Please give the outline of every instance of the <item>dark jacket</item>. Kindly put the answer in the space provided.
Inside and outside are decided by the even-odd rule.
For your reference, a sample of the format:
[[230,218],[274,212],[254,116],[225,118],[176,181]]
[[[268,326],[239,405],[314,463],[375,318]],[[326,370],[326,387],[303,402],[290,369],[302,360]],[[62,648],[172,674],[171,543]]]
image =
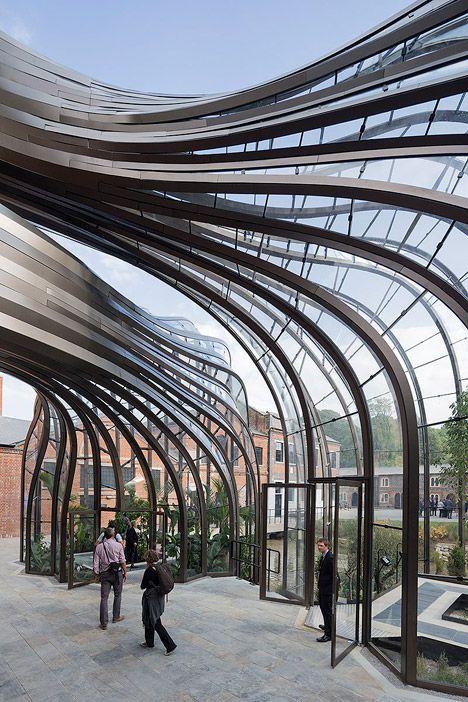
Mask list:
[[164,612],[165,598],[160,592],[158,575],[153,567],[150,566],[146,568],[141,584],[141,589],[145,590],[142,596],[142,620],[145,628],[154,628],[157,621]]
[[135,529],[135,528],[131,526],[127,529],[125,538],[126,540],[126,545],[129,547],[134,547],[138,541],[138,534]]
[[333,554],[329,550],[324,556],[323,554],[320,560],[318,580],[318,588],[321,595],[331,595],[333,592]]

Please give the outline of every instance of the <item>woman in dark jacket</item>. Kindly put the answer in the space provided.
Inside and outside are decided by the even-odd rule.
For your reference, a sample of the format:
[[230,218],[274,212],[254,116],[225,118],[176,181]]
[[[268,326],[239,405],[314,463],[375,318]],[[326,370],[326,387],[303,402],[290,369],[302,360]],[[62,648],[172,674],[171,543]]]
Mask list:
[[148,550],[144,555],[147,564],[140,587],[144,590],[142,598],[142,618],[145,629],[145,641],[140,645],[146,648],[154,648],[154,632],[157,632],[161,641],[166,649],[165,655],[171,655],[177,647],[176,645],[161,622],[161,617],[164,611],[164,604],[165,596],[160,594],[159,581],[158,575],[154,566],[160,558],[155,550]]

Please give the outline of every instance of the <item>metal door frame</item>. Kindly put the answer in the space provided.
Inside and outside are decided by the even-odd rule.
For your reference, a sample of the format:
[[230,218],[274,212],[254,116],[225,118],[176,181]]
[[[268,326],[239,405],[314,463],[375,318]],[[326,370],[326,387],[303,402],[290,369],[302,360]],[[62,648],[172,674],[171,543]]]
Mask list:
[[[337,478],[335,484],[334,528],[333,533],[333,581],[334,585],[332,597],[332,620],[331,643],[331,667],[335,667],[359,644],[360,634],[360,627],[364,618],[359,616],[364,607],[364,599],[363,595],[365,588],[361,586],[366,582],[363,577],[365,568],[362,540],[363,494],[363,488],[366,484],[366,479],[355,478],[351,480],[346,480],[342,478]],[[336,611],[338,596],[338,577],[339,533],[339,520],[340,508],[339,495],[341,486],[357,488],[358,492],[357,517],[358,523],[356,589],[356,608],[354,640],[337,657],[336,652]]]
[[[314,478],[305,483],[270,482],[262,484],[260,507],[261,512],[260,557],[260,599],[283,604],[303,605],[309,607],[314,604],[315,586],[315,527],[316,519],[315,510],[317,485],[360,487],[360,515],[359,524],[361,529],[364,504],[362,504],[362,485],[369,489],[370,479],[363,476],[351,476],[349,477],[332,477]],[[268,490],[277,487],[283,488],[287,499],[287,490],[298,488],[305,490],[305,527],[304,572],[304,598],[290,599],[281,599],[268,596],[266,588],[269,563],[267,544],[268,510]],[[361,625],[365,625],[367,614],[366,604],[367,599],[366,592],[368,578],[366,578],[366,568],[370,564],[364,563],[365,549],[362,549],[360,561],[362,574],[361,581],[363,594],[362,602],[363,615]],[[338,503],[335,498],[334,527],[336,524]],[[364,521],[371,521],[371,514],[364,515]]]

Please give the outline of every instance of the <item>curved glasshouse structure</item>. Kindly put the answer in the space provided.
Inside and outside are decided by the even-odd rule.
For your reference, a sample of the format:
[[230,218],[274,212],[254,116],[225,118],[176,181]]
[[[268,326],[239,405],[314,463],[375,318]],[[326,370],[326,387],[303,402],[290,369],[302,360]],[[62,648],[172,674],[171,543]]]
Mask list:
[[[467,229],[467,14],[464,0],[418,2],[345,47],[287,75],[237,93],[214,96],[169,97],[110,87],[50,62],[3,36],[0,120],[2,135],[0,174],[3,236],[16,265],[2,272],[2,367],[36,386],[40,397],[25,456],[25,491],[30,497],[25,521],[28,540],[35,528],[34,498],[48,486],[43,475],[48,442],[54,443],[60,476],[51,483],[50,521],[60,524],[49,561],[66,562],[66,527],[74,480],[66,465],[79,457],[94,472],[89,507],[102,511],[102,479],[97,466],[112,465],[110,509],[127,508],[116,439],[123,436],[148,485],[147,503],[156,535],[158,503],[147,455],[157,454],[169,478],[178,514],[180,577],[208,572],[207,470],[201,471],[201,457],[217,476],[233,543],[243,534],[262,547],[261,593],[269,597],[272,572],[278,570],[280,599],[313,604],[315,536],[323,533],[335,539],[337,567],[347,585],[336,596],[335,663],[341,656],[336,636],[368,644],[409,682],[447,690],[434,661],[448,657],[453,686],[466,687],[466,633],[449,649],[450,636],[433,626],[439,595],[447,590],[463,594],[466,484],[462,467],[455,475],[450,499],[457,517],[445,534],[433,530],[434,466],[450,466],[455,454],[448,427],[465,430],[467,418],[464,390],[468,380]],[[213,342],[149,316],[118,296],[47,239],[39,227],[70,237],[138,266],[200,304],[240,342],[260,370],[274,400],[285,443],[283,482],[263,486],[262,523],[259,509],[261,488],[242,384]],[[269,491],[282,495],[279,565],[273,567],[267,546]],[[386,510],[393,475],[398,482],[398,514],[393,520]],[[188,519],[199,522],[200,546],[190,558]],[[339,433],[341,466],[333,465],[326,437]],[[356,619],[339,625],[338,606],[343,598]],[[357,510],[352,519],[340,510],[349,500]],[[240,507],[251,510],[240,531]],[[245,489],[240,491],[235,469],[243,473]],[[181,439],[182,434],[193,442],[192,452]],[[456,555],[459,568],[448,567]]]

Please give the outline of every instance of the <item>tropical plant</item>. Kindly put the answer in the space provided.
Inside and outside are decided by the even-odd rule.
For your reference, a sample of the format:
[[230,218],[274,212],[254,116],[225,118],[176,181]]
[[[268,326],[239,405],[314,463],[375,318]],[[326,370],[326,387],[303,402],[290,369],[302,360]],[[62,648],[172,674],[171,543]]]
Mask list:
[[51,548],[50,543],[46,542],[45,538],[42,534],[30,542],[30,569],[34,572],[42,574],[46,574],[51,572]]
[[39,477],[41,481],[47,488],[51,496],[52,496],[53,492],[54,480],[54,475],[45,470],[41,470],[39,473]]
[[230,541],[229,508],[223,482],[219,479],[212,479],[211,485],[204,485],[206,505],[208,532],[207,567],[209,572],[220,572],[226,570],[226,561],[227,551]]
[[94,522],[92,517],[83,517],[78,520],[80,521],[75,521],[74,532],[74,553],[84,553],[93,550],[94,542]]

